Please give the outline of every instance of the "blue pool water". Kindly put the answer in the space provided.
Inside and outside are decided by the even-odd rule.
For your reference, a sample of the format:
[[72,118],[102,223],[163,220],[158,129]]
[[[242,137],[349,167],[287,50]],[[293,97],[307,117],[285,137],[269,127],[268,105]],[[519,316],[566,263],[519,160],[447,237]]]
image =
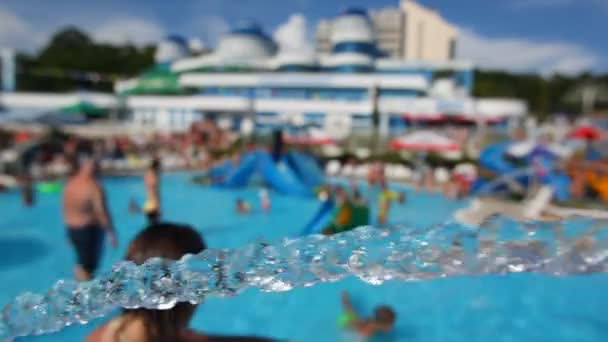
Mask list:
[[[390,304],[397,310],[398,318],[395,333],[375,339],[379,341],[561,341],[606,341],[608,337],[608,299],[604,289],[608,281],[608,275],[598,275],[561,278],[527,274],[505,276],[466,277],[420,282],[389,282],[379,286],[372,286],[353,278],[338,282],[297,289],[284,293],[263,293],[255,289],[250,289],[235,297],[226,299],[211,298],[201,305],[193,322],[194,327],[210,333],[255,334],[297,341],[353,341],[353,336],[337,328],[336,319],[340,311],[340,291],[350,291],[357,308],[368,315],[377,304]],[[273,211],[267,215],[258,211],[248,216],[234,215],[233,206],[236,197],[242,197],[257,204],[257,192],[253,189],[231,192],[190,185],[188,175],[174,174],[164,177],[163,195],[166,219],[192,224],[203,233],[210,247],[237,247],[257,239],[273,240],[288,236],[296,236],[304,224],[317,210],[318,204],[314,200],[273,195]],[[0,194],[0,276],[0,303],[6,303],[22,291],[46,291],[58,278],[70,278],[74,257],[66,238],[60,215],[60,194],[39,194],[36,208],[22,209],[18,193]],[[119,230],[120,246],[117,250],[106,249],[101,270],[107,270],[113,262],[121,259],[129,241],[144,224],[143,217],[127,213],[128,201],[133,197],[141,203],[144,190],[140,178],[112,178],[105,181],[112,212]],[[447,220],[452,212],[465,203],[446,200],[437,194],[408,192],[409,202],[393,209],[391,221],[416,226],[437,224]],[[36,341],[81,341],[99,321],[83,326],[70,327],[56,334],[22,339]]]

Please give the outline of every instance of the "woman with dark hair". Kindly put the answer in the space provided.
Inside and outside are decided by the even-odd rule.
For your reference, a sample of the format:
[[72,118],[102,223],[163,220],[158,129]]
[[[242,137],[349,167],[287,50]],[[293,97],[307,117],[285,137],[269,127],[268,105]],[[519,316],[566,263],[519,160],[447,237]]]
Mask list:
[[[132,341],[143,342],[181,342],[204,342],[222,341],[247,342],[267,342],[272,340],[252,337],[218,337],[208,336],[188,328],[191,319],[196,309],[196,305],[181,301],[169,310],[139,309],[124,309],[120,315],[97,329],[86,339],[90,342],[128,342]],[[177,260],[186,254],[194,254],[199,253],[207,247],[201,235],[189,226],[165,223],[150,226],[139,233],[128,247],[126,259],[142,265],[149,258],[158,257],[170,260]]]

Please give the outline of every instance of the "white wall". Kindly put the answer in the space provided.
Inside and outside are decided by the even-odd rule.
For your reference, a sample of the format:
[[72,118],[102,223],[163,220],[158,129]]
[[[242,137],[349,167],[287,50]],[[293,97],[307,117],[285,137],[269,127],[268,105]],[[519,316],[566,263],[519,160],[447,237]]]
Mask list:
[[321,100],[313,99],[309,100],[299,99],[259,99],[255,101],[255,110],[258,112],[297,112],[301,113],[306,112],[318,112],[327,113],[331,112],[346,113],[356,113],[360,114],[371,113],[372,109],[372,105],[371,101],[349,101],[327,100]]
[[200,95],[196,96],[156,96],[148,95],[146,96],[132,96],[128,98],[127,105],[131,108],[172,108],[197,109],[207,111],[245,111],[250,107],[250,103],[247,98],[235,96],[231,97],[225,96],[204,96]]
[[429,86],[428,82],[424,76],[416,75],[382,74],[344,74],[300,73],[263,73],[241,74],[216,74],[186,73],[180,76],[179,83],[185,87],[204,87],[209,86],[220,87],[224,86],[231,87],[327,87],[350,88],[367,88],[375,86],[391,89],[427,90]]
[[188,130],[194,122],[202,119],[202,115],[201,113],[191,109],[177,108],[137,108],[132,111],[132,118],[131,125],[132,127],[140,130],[145,129],[158,132],[182,132]]
[[526,102],[518,100],[508,99],[488,98],[486,99],[479,99],[475,101],[475,113],[479,115],[491,117],[498,116],[521,117],[527,115],[528,109]]
[[74,104],[80,101],[86,101],[101,107],[116,107],[118,103],[117,99],[113,94],[95,93],[69,93],[65,94],[51,93],[33,93],[22,92],[18,93],[0,93],[0,103],[6,107],[23,108],[48,109],[57,109]]
[[405,28],[404,57],[409,60],[442,61],[450,60],[450,41],[457,38],[457,30],[445,20],[434,10],[423,6],[414,1],[406,0],[401,1],[401,9],[406,13],[405,20]]

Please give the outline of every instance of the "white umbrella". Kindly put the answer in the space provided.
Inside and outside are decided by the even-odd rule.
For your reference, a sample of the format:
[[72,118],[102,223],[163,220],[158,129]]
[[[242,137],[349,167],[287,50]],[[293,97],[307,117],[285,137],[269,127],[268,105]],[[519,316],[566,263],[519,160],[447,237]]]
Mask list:
[[525,140],[527,141],[522,141],[513,143],[507,150],[507,153],[512,156],[518,158],[522,158],[526,156],[532,152],[537,145],[537,143],[533,140]]
[[390,144],[392,148],[396,149],[428,152],[455,151],[460,150],[461,147],[459,143],[440,134],[430,131],[417,131],[401,137],[393,139]]

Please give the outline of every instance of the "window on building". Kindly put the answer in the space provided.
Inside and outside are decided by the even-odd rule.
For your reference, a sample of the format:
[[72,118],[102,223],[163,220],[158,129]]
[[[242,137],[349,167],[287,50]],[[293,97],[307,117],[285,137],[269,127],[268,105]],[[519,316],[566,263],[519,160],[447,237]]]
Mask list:
[[449,46],[449,59],[452,60],[456,58],[456,52],[457,44],[456,39],[452,38],[450,41]]

